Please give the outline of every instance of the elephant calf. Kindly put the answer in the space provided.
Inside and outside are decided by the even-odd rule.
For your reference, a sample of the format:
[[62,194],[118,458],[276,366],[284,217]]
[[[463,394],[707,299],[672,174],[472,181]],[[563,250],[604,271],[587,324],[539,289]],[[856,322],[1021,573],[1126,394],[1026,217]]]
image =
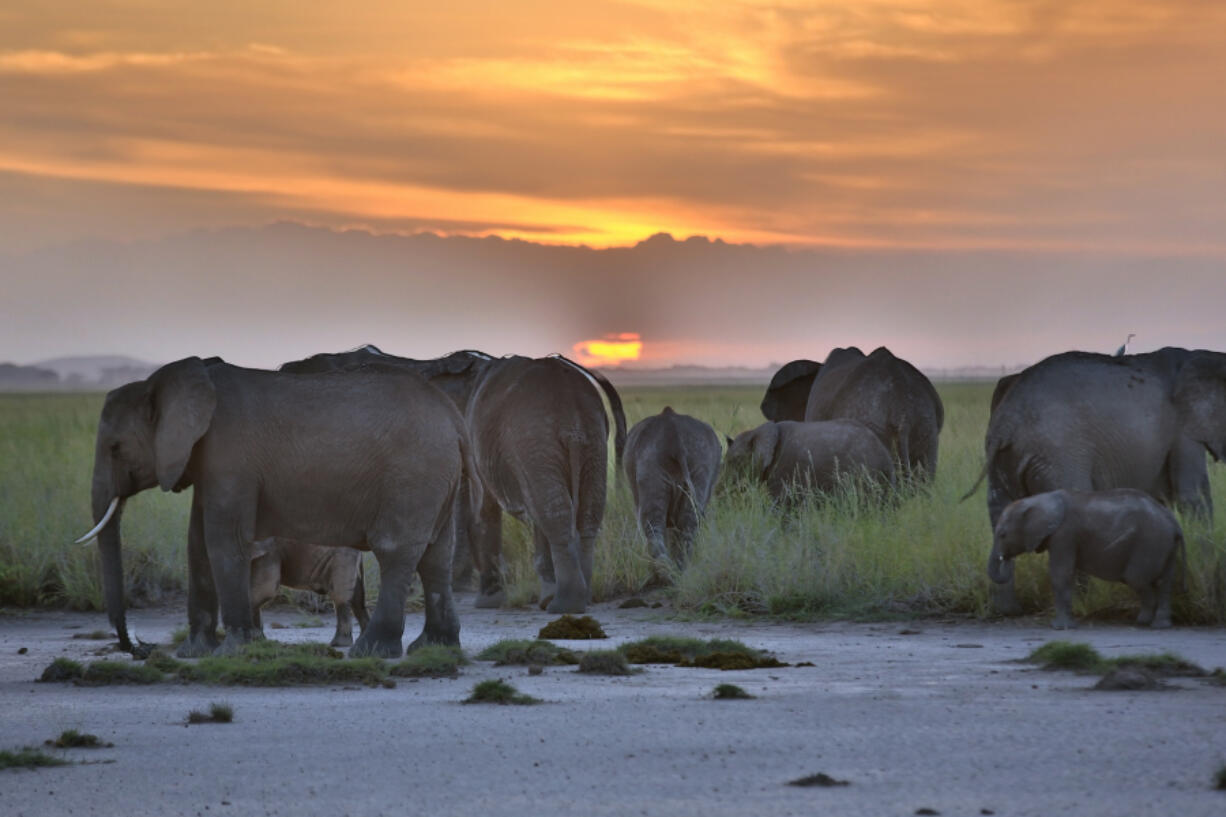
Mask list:
[[699,522],[707,507],[719,470],[722,451],[719,437],[711,426],[690,416],[677,413],[667,406],[661,413],[641,420],[628,433],[624,457],[624,469],[632,490],[639,526],[648,544],[649,553],[654,559],[684,564],[690,553]]
[[1006,506],[997,523],[988,568],[989,577],[998,584],[1012,580],[1013,558],[1024,552],[1049,552],[1049,570],[1056,612],[1052,627],[1060,629],[1076,626],[1070,610],[1077,570],[1102,579],[1124,582],[1140,594],[1141,608],[1136,624],[1161,628],[1170,627],[1170,598],[1177,556],[1185,546],[1182,531],[1172,512],[1144,492],[1132,488],[1096,492],[1052,491],[1017,500]]
[[822,492],[835,489],[841,477],[862,473],[880,485],[894,485],[894,458],[868,426],[854,420],[831,420],[812,422],[783,421],[767,423],[738,435],[730,444],[726,458],[727,471],[749,471],[754,477],[765,481],[772,496],[778,501],[795,488]]
[[268,538],[253,542],[251,569],[251,596],[255,626],[260,627],[259,609],[275,596],[279,585],[315,592],[330,597],[335,607],[338,627],[330,646],[345,647],[353,645],[352,625],[355,614],[361,631],[365,631],[369,618],[365,605],[365,591],[362,568],[362,552],[353,549],[328,547],[278,538]]

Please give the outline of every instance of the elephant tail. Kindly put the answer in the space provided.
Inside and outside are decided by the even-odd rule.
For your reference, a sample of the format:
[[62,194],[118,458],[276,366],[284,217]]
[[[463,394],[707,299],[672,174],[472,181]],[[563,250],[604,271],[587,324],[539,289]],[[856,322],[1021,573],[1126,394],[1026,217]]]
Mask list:
[[959,502],[965,501],[974,495],[987,476],[988,470],[988,462],[986,459],[975,482],[969,490],[965,494],[960,497]]
[[1187,594],[1187,580],[1188,572],[1186,550],[1186,541],[1181,528],[1176,528],[1176,547],[1178,552],[1179,564],[1179,580],[1177,588],[1177,592],[1181,594]]
[[608,399],[613,416],[615,430],[614,445],[616,469],[619,473],[622,469],[622,462],[627,436],[627,425],[622,402],[618,393],[612,383],[604,376],[598,372],[587,368],[558,353],[551,356],[579,370],[600,387]]

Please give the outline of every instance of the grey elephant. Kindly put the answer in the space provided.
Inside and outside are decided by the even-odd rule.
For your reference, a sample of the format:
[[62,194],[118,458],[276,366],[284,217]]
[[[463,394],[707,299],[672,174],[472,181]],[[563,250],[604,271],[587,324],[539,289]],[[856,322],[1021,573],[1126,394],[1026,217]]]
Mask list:
[[802,420],[808,422],[841,419],[858,420],[870,428],[905,469],[922,481],[933,478],[936,473],[939,435],[944,421],[943,404],[930,380],[910,363],[894,355],[885,347],[879,347],[867,356],[857,347],[834,348],[821,365],[809,360],[795,360],[780,369],[773,378],[761,405],[764,416],[771,420]]
[[595,541],[603,519],[606,494],[609,421],[599,393],[605,392],[613,415],[616,464],[620,467],[626,436],[624,412],[617,390],[603,377],[559,355],[536,359],[517,356],[495,358],[479,352],[464,351],[425,361],[388,355],[370,345],[347,353],[317,355],[282,367],[285,371],[340,370],[372,373],[413,371],[441,387],[464,413],[485,500],[479,509],[462,511],[473,557],[480,574],[479,607],[497,607],[505,601],[501,571],[501,514],[504,510],[532,527],[541,602],[550,612],[582,613],[589,602]]
[[1179,556],[1184,548],[1183,533],[1173,514],[1146,493],[1132,489],[1119,489],[1097,492],[1049,491],[1014,501],[1004,509],[994,529],[994,542],[988,564],[988,575],[997,584],[1013,580],[1013,559],[1024,552],[1048,552],[1049,570],[1056,612],[1052,626],[1059,629],[1076,626],[1070,610],[1077,571],[1106,580],[1124,582],[1140,595],[1141,609],[1136,623],[1162,629],[1171,625],[1170,598]]
[[639,527],[647,541],[649,553],[655,559],[682,565],[688,559],[699,524],[709,502],[719,472],[722,450],[719,437],[711,426],[691,416],[676,413],[671,407],[665,407],[661,413],[641,420],[629,430],[624,457],[624,470],[632,491]]
[[[98,523],[81,541],[98,535],[106,609],[124,650],[135,651],[126,630],[119,526],[124,499],[156,485],[166,492],[193,488],[188,535],[188,638],[178,649],[182,657],[230,651],[262,634],[254,622],[250,586],[250,550],[253,542],[271,536],[374,551],[381,570],[381,586],[373,617],[350,654],[402,655],[404,606],[413,571],[421,575],[426,601],[424,628],[415,643],[458,644],[459,624],[452,599],[449,525],[464,471],[473,468],[462,417],[444,394],[417,376],[297,375],[240,368],[217,360],[192,357],[164,366],[145,379],[109,392],[99,420],[92,485],[93,514]],[[215,635],[218,607],[227,633],[219,646]]]
[[[1199,516],[1210,517],[1212,510],[1205,453],[1219,460],[1226,448],[1226,355],[1216,352],[1168,348],[1149,353],[1117,357],[1076,351],[1052,356],[998,383],[985,440],[985,467],[980,479],[987,478],[989,520],[994,528],[1006,506],[1014,500],[1057,489],[1084,491],[1133,488]],[[1022,612],[1008,580],[993,595],[998,611],[1011,615]]]
[[770,493],[777,500],[786,499],[795,491],[827,492],[836,488],[843,477],[862,475],[881,486],[892,486],[895,478],[894,459],[875,434],[864,424],[854,420],[833,420],[817,422],[769,422],[738,435],[729,446],[725,461],[725,470],[731,474],[746,473],[765,482]]
[[350,548],[329,547],[273,537],[254,541],[251,550],[251,568],[250,579],[254,626],[261,629],[260,608],[274,597],[280,585],[325,595],[333,602],[337,621],[335,634],[330,644],[335,647],[347,647],[353,645],[352,626],[355,615],[361,631],[365,632],[369,619],[365,602],[365,590],[361,552]]

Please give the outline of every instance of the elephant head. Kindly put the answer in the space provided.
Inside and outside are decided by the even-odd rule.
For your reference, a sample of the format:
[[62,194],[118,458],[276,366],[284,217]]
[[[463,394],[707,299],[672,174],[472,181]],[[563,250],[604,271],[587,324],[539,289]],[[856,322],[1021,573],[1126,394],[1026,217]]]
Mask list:
[[108,615],[124,650],[134,651],[125,624],[124,588],[119,528],[122,507],[126,498],[156,485],[165,491],[180,490],[191,484],[185,473],[195,444],[210,426],[216,405],[216,395],[204,361],[194,356],[162,367],[146,380],[128,384],[108,393],[99,421],[91,493],[94,528],[77,541],[83,543],[98,536],[104,594]]
[[792,361],[780,368],[772,378],[760,406],[763,415],[770,421],[794,420],[799,421],[803,420],[806,406],[813,381],[823,364],[811,360],[801,359]]
[[1192,353],[1180,369],[1176,380],[1173,400],[1180,414],[1184,436],[1202,445],[1217,462],[1226,458],[1226,354],[1206,351],[1197,351]]
[[778,423],[768,422],[756,428],[742,433],[730,442],[725,459],[725,471],[732,475],[743,475],[750,474],[756,479],[763,478],[775,461],[781,440],[781,431]]
[[994,544],[989,558],[988,573],[991,580],[1001,585],[1011,580],[1013,573],[1013,558],[1025,552],[1038,552],[1044,549],[1046,541],[1063,523],[1067,510],[1067,494],[1063,491],[1053,491],[1017,500],[1006,507],[998,521],[994,533]]

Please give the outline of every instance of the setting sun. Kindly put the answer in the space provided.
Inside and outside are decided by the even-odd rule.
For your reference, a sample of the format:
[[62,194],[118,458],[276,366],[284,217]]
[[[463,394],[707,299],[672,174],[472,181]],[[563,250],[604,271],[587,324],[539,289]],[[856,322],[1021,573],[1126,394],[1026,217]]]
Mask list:
[[601,339],[580,341],[572,346],[577,361],[586,366],[616,366],[625,361],[639,360],[642,351],[643,343],[638,333],[619,333],[606,335]]

